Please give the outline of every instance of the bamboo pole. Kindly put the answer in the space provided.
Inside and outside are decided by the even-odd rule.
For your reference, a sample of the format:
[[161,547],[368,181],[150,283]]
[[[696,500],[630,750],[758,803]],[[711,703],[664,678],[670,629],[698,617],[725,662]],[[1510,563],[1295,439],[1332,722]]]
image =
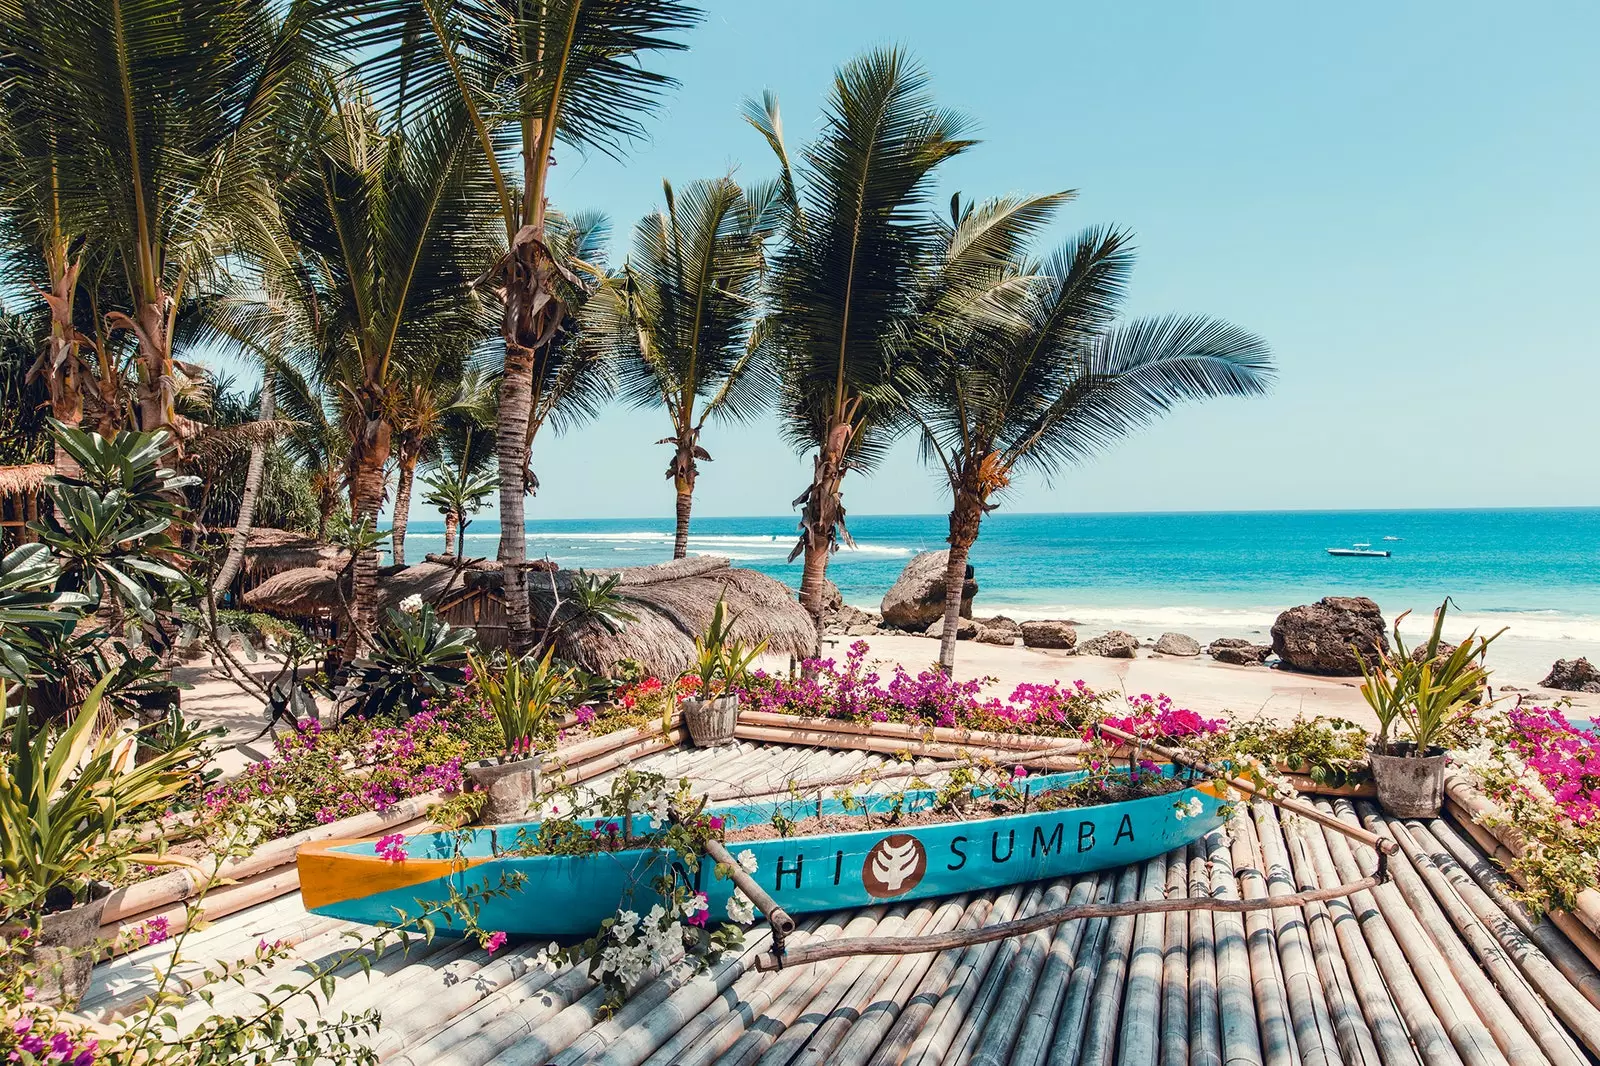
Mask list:
[[[1117,1018],[1123,996],[1136,921],[1133,913],[1111,918],[1107,929],[1105,953],[1090,1001],[1079,1061],[1082,1066],[1110,1066],[1114,1059]],[[1117,887],[1117,900],[1135,902],[1140,892],[1141,868],[1131,864],[1123,868]]]
[[[1058,1014],[1065,997],[1088,920],[1079,919],[1065,922],[1058,926],[1025,1016],[1022,1020],[1011,1058],[1011,1066],[1041,1066],[1049,1052]],[[1068,903],[1087,903],[1095,898],[1102,880],[1097,873],[1083,875],[1073,887]]]
[[[899,1066],[908,1056],[914,1042],[943,996],[952,989],[952,979],[967,952],[978,952],[981,948],[975,947],[963,952],[945,952],[931,957],[929,967],[912,995],[901,1009],[893,1027],[879,1044],[867,1066]],[[967,905],[955,928],[960,929],[976,928],[982,924],[992,905],[990,898],[979,896]]]
[[[1243,919],[1230,910],[1221,910],[1214,920],[1219,1016],[1222,1047],[1228,1057],[1229,1066],[1263,1066],[1263,1053],[1255,1001],[1251,986],[1250,958]],[[1206,837],[1211,894],[1214,902],[1235,902],[1239,900],[1238,882],[1234,876],[1230,848],[1225,833],[1217,829]]]
[[[1466,902],[1463,889],[1440,868],[1423,827],[1413,828],[1390,819],[1389,828],[1399,842],[1410,866],[1416,871],[1451,924],[1489,974],[1504,1000],[1555,1066],[1583,1066],[1583,1055],[1560,1024],[1497,936],[1481,921],[1477,910]],[[1569,985],[1565,992],[1589,1006]],[[1600,1024],[1600,1013],[1590,1008],[1586,1013]],[[1473,892],[1478,890],[1467,880]]]
[[[1054,926],[1042,925],[1019,941],[1008,978],[992,1006],[986,1013],[985,1022],[970,1061],[973,1066],[1006,1066],[1010,1061],[1024,1018],[1056,931]],[[1041,910],[1047,912],[1059,909],[1071,899],[1086,900],[1093,881],[1080,881],[1075,886],[1068,878],[1054,882],[1040,901]]]
[[[1263,1056],[1266,1066],[1296,1066],[1296,1032],[1284,979],[1278,971],[1271,909],[1258,909],[1247,913],[1244,920],[1252,981],[1252,992],[1259,1021]],[[1287,905],[1269,898],[1264,878],[1259,869],[1259,849],[1246,807],[1238,806],[1229,826],[1232,838],[1231,856],[1240,894],[1247,902]],[[1313,1066],[1328,1066],[1320,1044],[1307,1049],[1313,1054]]]
[[[1192,908],[1186,912],[1189,949],[1188,970],[1188,1066],[1221,1066],[1221,1039],[1218,997],[1218,970],[1213,913],[1203,908]],[[1187,896],[1191,901],[1212,899],[1211,880],[1205,842],[1192,842],[1187,848]]]
[[[1399,965],[1413,973],[1429,1007],[1440,1023],[1461,1060],[1469,1066],[1505,1066],[1506,1060],[1489,1031],[1478,1017],[1465,994],[1396,886],[1390,882],[1373,891],[1379,914],[1394,942],[1398,945]],[[1333,808],[1341,818],[1356,819],[1354,808],[1340,800]],[[1350,862],[1368,865],[1368,856],[1351,855]],[[1398,978],[1386,968],[1386,977],[1393,988]]]
[[1045,749],[1075,751],[1085,750],[1088,746],[1084,741],[1073,738],[967,729],[960,727],[927,726],[888,722],[855,722],[837,719],[740,709],[738,723],[756,726],[791,726],[838,733],[935,742],[967,746],[1024,751]]
[[[1298,1054],[1305,1066],[1337,1066],[1341,1062],[1326,996],[1314,962],[1303,915],[1298,907],[1285,907],[1269,912]],[[1255,821],[1244,819],[1245,834],[1253,859],[1258,851],[1266,897],[1282,900],[1297,894],[1279,823],[1271,805],[1259,801],[1251,806]]]
[[1268,911],[1281,906],[1297,906],[1309,902],[1333,899],[1373,888],[1383,882],[1374,874],[1350,883],[1296,894],[1279,901],[1263,897],[1243,900],[1232,898],[1201,900],[1181,898],[1126,901],[1072,905],[971,931],[955,931],[935,936],[911,937],[879,937],[852,939],[787,948],[781,956],[774,951],[764,954],[758,961],[758,969],[769,971],[853,954],[892,955],[942,951],[1017,937],[1070,920],[1103,917],[1121,920],[1145,914],[1203,910],[1222,913],[1247,914]]
[[1498,990],[1463,944],[1463,939],[1472,940],[1466,929],[1452,925],[1412,861],[1417,852],[1401,826],[1389,822],[1374,805],[1363,803],[1359,811],[1365,825],[1375,832],[1395,838],[1402,851],[1393,860],[1394,884],[1445,963],[1459,988],[1508,1061],[1520,1064],[1549,1062],[1546,1052],[1501,994],[1510,991],[1505,985]]
[[1309,819],[1383,853],[1391,853],[1396,846],[1393,841],[1387,841],[1329,815],[1312,805],[1290,797],[1276,797],[1265,794],[1250,781],[1229,775],[1222,769],[1166,746],[1146,742],[1127,732],[1101,723],[1096,727],[1098,731],[1121,741],[1131,747],[1140,748],[1174,764],[1187,766],[1214,778],[1224,780],[1235,789],[1248,795],[1268,800],[1282,809]]
[[[1106,953],[1106,940],[1111,920],[1103,916],[1086,920],[1062,1004],[1056,1020],[1053,1038],[1049,1044],[1046,1066],[1076,1066],[1084,1037],[1091,997]],[[1094,897],[1096,903],[1109,903],[1116,898],[1122,879],[1118,871],[1107,871],[1100,874]]]
[[1004,766],[1020,762],[1046,770],[1071,770],[1083,768],[1082,760],[1075,754],[1061,754],[1050,756],[1028,755],[1015,749],[1003,749],[896,738],[785,726],[756,726],[740,723],[735,730],[735,738],[761,742],[866,751],[889,755],[922,756],[946,760],[964,760],[987,757]]
[[[1307,929],[1317,973],[1328,1002],[1330,1018],[1342,1059],[1353,1066],[1377,1066],[1384,1061],[1364,1014],[1361,996],[1352,982],[1370,982],[1371,1000],[1387,1009],[1386,1016],[1406,1053],[1395,1059],[1415,1064],[1415,1056],[1405,1042],[1399,1019],[1393,1012],[1382,986],[1382,978],[1371,965],[1347,899],[1307,904],[1305,910]],[[1319,877],[1306,836],[1307,832],[1321,834],[1320,827],[1307,830],[1291,825],[1285,835],[1294,888],[1301,891],[1318,885]],[[1353,945],[1359,945],[1360,951],[1351,951],[1349,959],[1343,954],[1338,925],[1341,921],[1349,924]]]
[[[953,1015],[946,1018],[945,1032],[954,1031],[938,1061],[949,1066],[967,1066],[995,1003],[1012,972],[1020,954],[1022,945],[1011,939],[997,944],[975,998],[971,1000],[966,1010],[957,1018]],[[1043,905],[1049,887],[1040,881],[1029,888],[1018,913],[1028,915],[1038,912]]]
[[[973,1002],[977,997],[999,951],[999,944],[973,945],[964,951],[949,982],[905,1056],[905,1066],[942,1062]],[[995,896],[989,912],[989,917],[1004,921],[1019,913],[1025,902],[1023,886],[1009,886]]]
[[763,914],[774,931],[772,954],[782,955],[784,951],[784,939],[795,929],[795,922],[749,874],[729,852],[720,840],[711,839],[706,841],[706,850],[716,863],[727,866],[734,884],[750,899]]
[[[1600,974],[1584,953],[1545,916],[1536,920],[1512,894],[1514,882],[1494,866],[1490,860],[1460,838],[1449,824],[1442,820],[1434,820],[1426,831],[1430,838],[1445,850],[1435,850],[1436,862],[1447,856],[1452,862],[1444,866],[1447,876],[1468,878],[1487,902],[1482,905],[1496,908],[1484,920],[1504,941],[1517,934],[1527,938],[1558,973],[1557,987],[1570,986],[1592,1006],[1600,1008]],[[1600,1042],[1600,1017],[1593,1023],[1585,1022],[1573,1027],[1586,1035],[1592,1031]],[[1502,931],[1495,917],[1512,925]],[[1477,906],[1471,893],[1463,893],[1469,904]],[[1520,949],[1513,949],[1513,955],[1521,960]],[[1540,957],[1530,952],[1529,958]]]
[[[1189,945],[1187,912],[1174,912],[1167,915],[1163,923],[1163,948],[1160,1059],[1161,1066],[1188,1066],[1189,1060]],[[1166,896],[1181,900],[1188,896],[1188,874],[1187,847],[1180,847],[1167,854]]]
[[[1162,973],[1164,961],[1166,915],[1158,912],[1145,912],[1135,918],[1125,995],[1123,999],[1120,1044],[1117,1054],[1118,1066],[1156,1066],[1160,1050],[1162,991]],[[1152,857],[1144,864],[1140,897],[1142,901],[1164,900],[1168,876],[1166,855]],[[1171,899],[1171,903],[1187,903],[1186,899]]]

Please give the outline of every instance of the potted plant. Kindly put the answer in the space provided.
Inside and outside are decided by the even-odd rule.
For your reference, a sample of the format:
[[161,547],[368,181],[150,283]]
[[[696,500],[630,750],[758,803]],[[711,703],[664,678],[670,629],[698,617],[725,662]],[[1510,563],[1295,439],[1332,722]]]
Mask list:
[[[1449,601],[1448,597],[1434,615],[1434,626],[1426,644],[1408,650],[1400,633],[1400,624],[1409,612],[1401,614],[1394,622],[1394,652],[1379,650],[1377,663],[1371,666],[1356,652],[1363,675],[1362,694],[1378,718],[1379,729],[1369,761],[1380,804],[1393,816],[1405,818],[1436,818],[1442,803],[1447,751],[1487,693],[1488,671],[1483,662],[1488,647],[1504,630],[1484,639],[1473,633],[1452,649],[1440,639]],[[1398,724],[1406,739],[1391,741],[1391,730]]]
[[129,863],[194,866],[189,860],[134,850],[139,846],[133,833],[121,828],[160,813],[167,801],[194,778],[189,767],[200,751],[197,737],[135,766],[133,747],[122,738],[95,728],[109,677],[97,684],[69,726],[59,731],[31,721],[25,704],[7,720],[4,690],[0,685],[0,719],[10,731],[9,749],[0,771],[0,921],[10,938],[26,935],[38,998],[50,1004],[74,1004],[87,987],[110,880],[125,875]]
[[734,640],[731,635],[736,620],[728,615],[724,601],[719,597],[706,631],[695,642],[696,653],[691,674],[697,682],[695,695],[684,699],[681,706],[691,738],[696,746],[709,747],[728,743],[733,740],[739,705],[739,691],[747,686],[750,668],[767,647],[765,641],[750,645]]
[[542,757],[537,753],[538,743],[548,735],[556,710],[570,700],[577,686],[566,671],[553,665],[553,647],[535,662],[531,657],[509,659],[501,670],[475,655],[469,660],[473,679],[484,701],[499,722],[506,745],[504,755],[465,767],[465,771],[476,790],[486,794],[479,820],[490,825],[523,819],[540,793]]

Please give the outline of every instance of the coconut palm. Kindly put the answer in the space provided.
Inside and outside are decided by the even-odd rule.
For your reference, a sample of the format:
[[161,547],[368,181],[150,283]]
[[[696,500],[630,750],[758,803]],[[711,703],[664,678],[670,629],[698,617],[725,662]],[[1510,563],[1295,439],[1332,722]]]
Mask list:
[[494,424],[494,382],[484,381],[480,405],[460,406],[446,413],[436,438],[437,453],[431,456],[433,470],[423,480],[428,489],[423,502],[440,510],[444,520],[444,555],[456,554],[456,538],[459,531],[462,539],[461,555],[465,555],[465,529],[469,516],[481,509],[485,500],[497,491],[498,483],[492,471],[496,458]]
[[271,245],[277,208],[268,167],[278,153],[276,115],[299,97],[311,45],[298,4],[280,18],[281,6],[264,0],[88,0],[31,7],[35,63],[47,72],[42,105],[56,117],[54,129],[37,129],[16,144],[32,156],[30,175],[53,173],[68,258],[50,272],[70,274],[77,262],[69,234],[87,235],[95,257],[106,265],[109,286],[123,294],[120,307],[100,308],[108,328],[135,336],[138,350],[137,415],[143,429],[172,428],[176,387],[172,347],[176,316],[192,295],[208,288],[226,257]]
[[584,288],[550,233],[547,187],[556,144],[615,153],[644,130],[640,120],[673,81],[639,62],[642,53],[683,48],[671,35],[695,23],[699,12],[680,0],[544,0],[536,5],[499,0],[343,0],[337,17],[355,54],[363,56],[376,81],[393,95],[402,114],[450,100],[466,108],[495,182],[490,201],[504,235],[506,253],[485,280],[500,295],[505,353],[497,427],[501,536],[499,557],[504,566],[509,635],[514,651],[525,651],[533,639],[526,577],[525,496],[536,483],[529,468],[529,452],[552,397],[546,385],[571,373],[549,363],[566,361],[557,344],[570,324],[572,292]]
[[[441,374],[440,367],[460,366],[493,325],[492,309],[472,292],[471,281],[493,261],[487,173],[475,148],[466,115],[438,110],[398,130],[383,132],[375,104],[358,85],[326,77],[319,88],[321,103],[302,160],[280,193],[285,227],[296,254],[282,287],[301,306],[296,319],[306,327],[287,356],[311,367],[325,391],[334,394],[349,447],[344,473],[354,525],[374,525],[386,494],[385,466],[391,458],[402,384]],[[355,561],[352,583],[352,639],[365,640],[376,616],[378,556],[374,549]]]
[[798,169],[791,167],[776,101],[770,96],[747,106],[747,116],[767,140],[780,161],[780,183],[790,210],[771,286],[771,334],[783,387],[781,412],[787,437],[799,450],[814,450],[812,480],[796,502],[802,508],[799,540],[789,558],[805,555],[800,596],[820,635],[827,563],[841,541],[850,544],[840,486],[848,470],[868,470],[883,454],[901,418],[893,340],[912,321],[917,274],[938,248],[940,234],[925,210],[934,168],[973,143],[962,138],[963,121],[932,104],[924,71],[899,50],[870,51],[838,71],[820,137],[803,152]]
[[393,562],[397,565],[405,564],[404,545],[409,518],[409,510],[417,466],[422,460],[439,454],[441,438],[453,421],[465,420],[476,423],[485,415],[493,416],[493,382],[477,366],[463,368],[454,361],[417,368],[419,373],[399,386],[393,439],[397,482],[391,540]]
[[1206,316],[1172,316],[1116,322],[1134,260],[1127,232],[1111,228],[1089,228],[1041,263],[1028,258],[1025,244],[1067,194],[1044,197],[1000,199],[976,206],[953,200],[951,218],[943,228],[945,248],[922,291],[930,319],[910,334],[919,385],[907,409],[921,426],[924,457],[938,461],[951,492],[946,598],[939,664],[952,670],[966,564],[984,515],[999,507],[998,495],[1025,469],[1049,476],[1148,424],[1180,403],[1212,397],[1257,395],[1266,391],[1274,371],[1266,342],[1239,327]]
[[672,424],[672,435],[657,443],[673,445],[674,453],[666,474],[676,490],[675,559],[686,555],[693,494],[700,462],[712,459],[700,442],[704,426],[711,416],[744,421],[760,413],[773,386],[767,360],[759,358],[762,330],[756,328],[765,246],[777,186],[764,187],[748,197],[730,177],[690,183],[680,194],[664,181],[665,209],[643,218],[635,228],[632,252],[622,270],[597,292],[584,317],[584,334],[605,347],[618,367],[624,398],[637,406],[664,405]]
[[271,376],[275,410],[294,425],[281,444],[285,454],[305,474],[316,502],[317,521],[315,535],[319,541],[326,540],[329,521],[339,510],[346,488],[345,479],[350,441],[342,431],[337,412],[314,382],[293,365],[281,361],[274,364]]

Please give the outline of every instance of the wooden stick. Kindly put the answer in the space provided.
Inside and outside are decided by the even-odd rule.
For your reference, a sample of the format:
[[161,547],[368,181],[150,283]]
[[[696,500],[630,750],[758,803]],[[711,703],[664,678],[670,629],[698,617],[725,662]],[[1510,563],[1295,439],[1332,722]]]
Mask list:
[[1242,778],[1229,776],[1225,771],[1202,760],[1192,758],[1175,749],[1144,741],[1132,734],[1103,724],[1096,726],[1100,732],[1133,746],[1138,746],[1169,762],[1190,767],[1213,778],[1223,779],[1237,790],[1269,801],[1281,808],[1311,820],[1386,854],[1391,854],[1398,848],[1394,841],[1379,837],[1324,813],[1311,805],[1292,798],[1271,796],[1256,788],[1254,784]]
[[735,884],[762,912],[774,931],[774,952],[783,952],[783,938],[795,930],[795,922],[749,874],[729,852],[721,841],[711,839],[706,842],[707,853],[718,863],[726,865]]
[[771,952],[757,959],[758,970],[771,971],[851,954],[892,955],[943,951],[1015,937],[1075,919],[1129,917],[1149,913],[1167,913],[1197,910],[1230,913],[1248,913],[1339,898],[1377,887],[1383,880],[1376,874],[1354,882],[1275,898],[1241,899],[1194,899],[1190,898],[1131,900],[1125,902],[1073,904],[980,929],[909,938],[857,938],[810,944],[787,951],[781,956]]

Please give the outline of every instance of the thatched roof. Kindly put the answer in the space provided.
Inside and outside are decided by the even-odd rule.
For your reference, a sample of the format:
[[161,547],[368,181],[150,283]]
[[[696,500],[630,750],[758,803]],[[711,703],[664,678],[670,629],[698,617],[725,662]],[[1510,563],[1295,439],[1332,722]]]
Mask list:
[[[691,664],[695,637],[706,629],[719,597],[734,616],[734,637],[749,642],[767,640],[769,651],[782,655],[810,655],[815,639],[811,621],[786,585],[757,571],[732,567],[726,558],[696,557],[659,565],[589,572],[600,577],[618,576],[625,609],[637,617],[614,632],[598,621],[577,622],[570,601],[576,571],[530,572],[529,585],[535,626],[546,625],[555,611],[557,654],[594,672],[608,672],[622,659],[635,659],[657,675],[675,676]],[[408,595],[420,595],[424,601],[443,608],[480,589],[499,595],[502,574],[498,563],[488,560],[448,561],[432,556],[427,561],[403,569],[387,568],[379,589],[383,606],[395,606]],[[276,574],[243,595],[247,608],[293,617],[306,617],[338,609],[335,572],[317,567],[305,567]]]
[[0,467],[0,497],[18,497],[42,492],[46,479],[54,473],[54,467],[46,462],[16,466]]
[[[319,541],[307,535],[268,527],[255,526],[249,530],[245,553],[244,571],[253,578],[309,567],[314,567],[332,571],[342,569],[348,559],[346,553],[336,546]],[[232,536],[232,528],[217,531],[225,537]]]
[[[620,576],[619,594],[636,618],[613,633],[597,621],[573,623],[568,605],[557,614],[557,624],[564,623],[557,639],[557,654],[596,672],[610,672],[621,659],[635,659],[657,675],[674,676],[688,667],[694,655],[694,638],[707,627],[719,597],[735,618],[734,637],[747,642],[766,640],[770,653],[810,655],[816,639],[810,619],[788,588],[777,580],[753,570],[732,567],[726,558],[702,556],[646,567],[591,571],[598,576]],[[551,577],[564,598],[576,574],[563,570],[551,575],[529,575],[530,594],[536,625],[548,621],[552,608]]]

